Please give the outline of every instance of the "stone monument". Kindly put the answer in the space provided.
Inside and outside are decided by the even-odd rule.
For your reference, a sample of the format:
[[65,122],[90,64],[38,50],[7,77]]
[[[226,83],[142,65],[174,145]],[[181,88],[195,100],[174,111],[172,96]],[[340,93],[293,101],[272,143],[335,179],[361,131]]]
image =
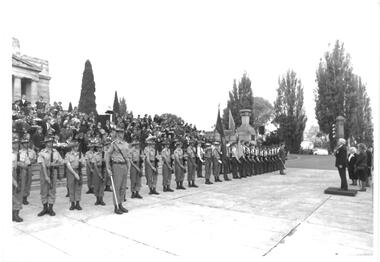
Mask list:
[[242,123],[240,127],[237,128],[237,132],[236,132],[239,137],[239,140],[243,140],[247,141],[256,140],[256,134],[255,130],[249,123],[250,118],[251,114],[251,109],[242,109],[241,111],[240,109],[241,121]]

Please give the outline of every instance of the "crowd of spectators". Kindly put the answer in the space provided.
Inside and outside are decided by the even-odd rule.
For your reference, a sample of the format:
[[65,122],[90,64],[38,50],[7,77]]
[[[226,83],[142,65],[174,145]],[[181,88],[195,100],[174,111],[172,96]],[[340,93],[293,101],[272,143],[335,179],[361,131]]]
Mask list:
[[82,150],[86,151],[86,145],[91,142],[96,143],[100,143],[107,139],[113,140],[114,136],[114,127],[122,127],[125,131],[125,140],[130,143],[134,140],[139,141],[141,146],[144,147],[146,138],[150,136],[156,137],[157,147],[161,147],[159,143],[166,139],[170,139],[170,141],[180,140],[186,144],[190,139],[205,140],[203,133],[199,131],[191,124],[185,123],[182,119],[170,114],[156,115],[153,118],[149,115],[140,116],[134,117],[132,113],[127,113],[123,115],[115,114],[106,121],[101,121],[95,113],[86,114],[78,111],[77,106],[71,111],[63,110],[61,102],[55,102],[51,105],[44,102],[42,97],[33,105],[23,97],[22,99],[17,101],[12,104],[12,124],[13,132],[23,137],[32,141],[32,145],[36,150],[40,150],[43,146],[44,139],[48,136],[52,136],[55,140],[55,145],[63,145],[69,143],[72,139],[83,141],[83,146]]

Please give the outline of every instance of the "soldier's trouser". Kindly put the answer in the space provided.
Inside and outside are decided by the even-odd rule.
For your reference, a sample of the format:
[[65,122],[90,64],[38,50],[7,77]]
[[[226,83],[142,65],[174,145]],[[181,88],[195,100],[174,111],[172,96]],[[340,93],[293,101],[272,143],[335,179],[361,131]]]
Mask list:
[[91,172],[89,167],[87,165],[86,169],[87,179],[87,185],[89,189],[94,187],[93,180],[94,175],[93,172]]
[[238,167],[238,163],[236,159],[234,157],[231,161],[231,169],[233,177],[234,178],[238,177],[237,171]]
[[109,176],[107,176],[106,181],[106,186],[111,186],[112,184],[111,185],[111,180]]
[[30,194],[32,179],[32,170],[31,166],[29,166],[26,171],[25,180],[25,186],[23,191],[23,195],[24,197],[28,197]]
[[211,174],[212,162],[211,158],[205,158],[205,177],[206,179],[210,179]]
[[[94,170],[93,182],[94,188],[94,195],[97,197],[103,197],[104,195],[106,171],[105,168],[103,174],[98,174],[98,172],[102,172],[101,166],[96,169],[98,170]],[[103,180],[98,176],[100,175],[105,178]]]
[[220,171],[220,162],[219,164],[218,159],[214,158],[213,163],[213,174],[215,178],[219,177]]
[[[69,193],[70,202],[82,201],[81,200],[82,185],[79,185],[80,182],[79,181],[75,179],[74,175],[69,171],[68,170],[67,177],[67,185]],[[75,172],[78,173],[78,169],[74,169]]]
[[[157,183],[157,174],[158,176],[157,170],[155,173],[146,161],[145,166],[145,172],[147,183],[150,189],[151,187],[155,188]],[[152,160],[151,165],[154,166],[154,161],[153,162]]]
[[22,168],[20,168],[19,181],[17,181],[17,178],[16,171],[13,172],[13,176],[15,180],[16,180],[18,185],[18,189],[17,189],[12,186],[12,210],[21,210],[22,208],[22,199],[24,190],[25,180],[26,170]]
[[130,172],[131,188],[131,192],[133,192],[140,191],[141,187],[141,178],[140,174],[135,167],[131,166],[130,168]]
[[[187,180],[190,181],[196,180],[195,179],[195,170],[196,166],[194,165],[190,159],[188,159],[187,164],[188,169],[187,170]],[[195,161],[195,158],[194,158],[191,160]]]
[[184,178],[184,172],[182,168],[181,168],[177,162],[175,162],[175,181],[178,182],[183,182]]
[[[56,195],[56,187],[57,175],[57,171],[54,167],[53,172],[51,175],[50,172],[51,172],[49,167],[47,167],[47,174],[49,177],[51,181],[51,187],[45,180],[45,178],[41,170],[40,181],[40,192],[42,204],[53,204],[55,203]],[[69,174],[66,176],[70,176]]]
[[198,177],[202,177],[202,164],[201,159],[200,161],[197,157],[196,159],[197,167],[197,175]]
[[124,164],[113,163],[112,169],[113,169],[112,175],[113,173],[114,187],[114,191],[116,195],[117,199],[117,204],[113,195],[113,201],[114,205],[123,203],[126,187],[122,186],[127,183],[125,181],[127,178],[127,168],[126,164],[122,163]]
[[170,186],[171,182],[171,176],[172,178],[171,171],[168,166],[164,163],[163,164],[162,168],[163,180],[163,184],[164,188],[166,186]]

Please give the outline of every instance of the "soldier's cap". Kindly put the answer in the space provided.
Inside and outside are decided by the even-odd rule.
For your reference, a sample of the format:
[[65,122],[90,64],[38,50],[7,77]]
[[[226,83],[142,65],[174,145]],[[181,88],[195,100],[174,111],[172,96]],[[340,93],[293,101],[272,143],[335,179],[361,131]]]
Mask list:
[[23,139],[19,142],[22,144],[27,143],[29,143],[29,140],[25,139]]
[[237,144],[237,142],[233,141],[235,142],[231,142],[230,145],[231,146],[233,146]]
[[167,140],[163,140],[165,141],[162,141],[162,145],[169,145],[171,143]]
[[217,145],[221,144],[217,141],[216,141],[212,144]]
[[178,146],[178,145],[182,145],[183,143],[180,141],[176,141],[175,145]]
[[211,143],[207,143],[209,142],[205,143],[205,146],[211,146]]
[[132,144],[131,142],[132,146],[137,145],[139,145],[139,141],[132,141]]
[[12,143],[18,143],[20,141],[18,140],[20,139],[16,138],[12,140]]
[[68,147],[74,147],[79,145],[79,142],[77,140],[73,140],[68,143]]

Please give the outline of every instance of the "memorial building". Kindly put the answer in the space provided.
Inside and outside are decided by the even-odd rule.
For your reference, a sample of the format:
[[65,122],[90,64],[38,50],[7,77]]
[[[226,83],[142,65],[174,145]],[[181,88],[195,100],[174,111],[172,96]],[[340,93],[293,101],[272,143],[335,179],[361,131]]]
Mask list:
[[49,66],[48,61],[38,58],[33,57],[26,55],[21,55],[20,50],[20,44],[18,39],[14,38],[12,40],[13,51],[12,54],[12,102],[20,100],[22,95],[26,95],[26,100],[30,102],[34,105],[41,95],[45,103],[50,103],[49,82],[51,78],[49,75]]

